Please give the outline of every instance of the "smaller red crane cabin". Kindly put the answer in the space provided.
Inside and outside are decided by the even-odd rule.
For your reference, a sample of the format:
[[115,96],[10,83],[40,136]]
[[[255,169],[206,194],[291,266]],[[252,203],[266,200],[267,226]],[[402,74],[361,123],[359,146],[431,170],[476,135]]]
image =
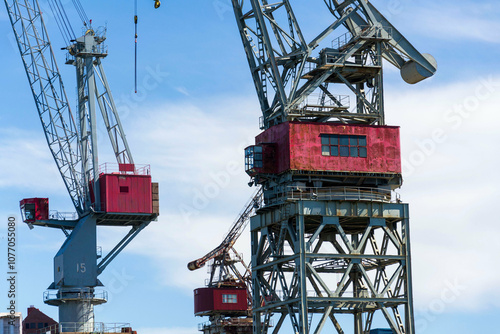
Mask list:
[[231,315],[238,314],[244,314],[247,310],[247,291],[245,287],[207,287],[205,288],[201,288],[194,290],[194,300],[195,308],[194,312],[196,316],[207,316],[217,314]]
[[34,223],[35,221],[48,220],[49,214],[49,203],[48,198],[28,198],[20,201],[20,206],[23,217],[23,221],[30,223]]
[[401,165],[399,127],[393,126],[358,125],[334,123],[283,122],[266,130],[256,137],[256,145],[247,147],[245,151],[246,165],[246,171],[251,177],[260,174],[279,174],[289,170],[304,171],[350,172],[367,173],[401,174]]
[[149,214],[153,212],[152,195],[152,184],[149,166],[145,166],[140,168],[132,164],[119,164],[119,171],[113,171],[113,164],[106,164],[101,167],[99,179],[99,183],[101,200],[101,210],[106,212],[115,213],[147,213]]

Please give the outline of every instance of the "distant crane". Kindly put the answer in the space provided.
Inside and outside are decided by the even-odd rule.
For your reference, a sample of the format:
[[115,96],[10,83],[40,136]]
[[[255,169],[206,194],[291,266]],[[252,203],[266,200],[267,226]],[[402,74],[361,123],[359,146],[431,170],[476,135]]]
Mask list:
[[[406,38],[367,0],[322,0],[333,22],[311,40],[306,40],[289,0],[270,2],[266,0],[231,0],[237,24],[261,108],[260,129],[265,130],[256,137],[255,144],[245,148],[245,168],[251,183],[263,188],[263,204],[251,218],[252,262],[252,304],[253,333],[321,333],[328,323],[339,334],[345,333],[345,328],[353,328],[354,334],[369,334],[375,318],[384,319],[394,334],[414,334],[408,205],[392,198],[392,192],[402,185],[399,128],[385,124],[383,84],[383,60],[401,70],[401,77],[412,85],[434,75],[438,65],[432,55],[419,53]],[[195,306],[220,303],[229,309],[237,299],[237,295],[220,293],[216,302],[215,295],[195,296]],[[206,334],[230,333],[213,322],[211,326],[200,329]],[[341,35],[326,46],[325,40],[334,32]],[[272,316],[278,316],[271,330]],[[353,322],[346,324],[349,315]],[[287,318],[290,328],[284,325]]]
[[[212,260],[209,280],[205,288],[201,288],[194,291],[195,299],[195,314],[199,316],[209,316],[210,322],[202,327],[202,331],[206,334],[241,333],[252,333],[252,314],[251,271],[249,266],[245,264],[240,254],[235,250],[234,245],[249,222],[250,217],[263,205],[263,197],[262,188],[258,189],[244,207],[231,227],[221,244],[201,258],[188,263],[188,269],[197,270]],[[221,303],[231,298],[231,303]],[[237,263],[241,264],[242,269],[238,269]]]
[[[54,259],[54,280],[44,295],[45,303],[59,307],[59,331],[64,332],[94,332],[94,306],[106,302],[106,292],[94,289],[103,285],[97,278],[117,255],[152,221],[159,215],[158,184],[151,181],[149,165],[135,165],[101,62],[107,55],[105,29],[94,29],[79,1],[73,1],[85,28],[83,36],[76,38],[61,0],[52,0],[48,2],[65,41],[68,53],[66,63],[76,67],[78,103],[76,114],[71,110],[40,8],[38,0],[4,0],[48,145],[77,213],[67,214],[49,210],[48,198],[27,198],[20,202],[23,219],[30,227],[41,226],[63,229],[66,239]],[[117,226],[130,227],[129,231],[107,255],[103,257],[97,246],[96,232],[98,226]],[[98,165],[97,114],[99,110],[116,159],[116,164]]]

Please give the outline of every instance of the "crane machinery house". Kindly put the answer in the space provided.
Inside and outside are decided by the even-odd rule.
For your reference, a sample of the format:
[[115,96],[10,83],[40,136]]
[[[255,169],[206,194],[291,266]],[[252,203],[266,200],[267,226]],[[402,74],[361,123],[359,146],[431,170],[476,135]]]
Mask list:
[[245,168],[247,173],[259,183],[264,181],[267,175],[281,174],[290,171],[297,173],[324,174],[344,179],[350,179],[353,185],[358,184],[360,176],[364,179],[363,184],[367,185],[384,180],[387,186],[392,189],[399,187],[401,175],[401,165],[399,131],[399,127],[393,126],[361,125],[332,123],[284,122],[266,130],[256,137],[256,144],[245,148]]
[[[101,211],[112,213],[145,213],[150,214],[159,210],[156,201],[158,200],[156,191],[157,185],[151,182],[150,165],[138,166],[131,164],[119,164],[117,171],[114,164],[105,164],[101,166],[99,176],[99,182],[101,206]],[[155,190],[155,205],[153,208],[153,190]],[[94,196],[91,196],[93,204],[95,201]]]

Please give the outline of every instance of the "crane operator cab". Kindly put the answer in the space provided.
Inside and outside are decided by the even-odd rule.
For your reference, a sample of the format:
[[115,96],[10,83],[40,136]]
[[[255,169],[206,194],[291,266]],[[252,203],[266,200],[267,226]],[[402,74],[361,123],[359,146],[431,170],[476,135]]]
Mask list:
[[20,201],[20,206],[22,218],[24,222],[28,223],[32,223],[38,220],[47,220],[49,215],[49,211],[48,198],[28,198]]

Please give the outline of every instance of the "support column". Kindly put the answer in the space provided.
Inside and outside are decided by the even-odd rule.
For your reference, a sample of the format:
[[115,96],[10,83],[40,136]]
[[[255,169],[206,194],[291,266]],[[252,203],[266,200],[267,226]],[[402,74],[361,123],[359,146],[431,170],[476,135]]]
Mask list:
[[[254,334],[276,333],[290,333],[290,326],[293,333],[303,334],[329,332],[348,333],[345,328],[354,328],[351,333],[358,334],[369,333],[374,314],[379,314],[387,320],[386,328],[391,328],[395,334],[414,334],[409,243],[407,205],[398,203],[346,200],[300,200],[287,204],[288,208],[276,207],[272,210],[263,210],[252,218],[252,261],[254,304]],[[260,323],[261,315],[269,312],[279,319],[271,331]],[[317,292],[313,295],[307,295],[308,286]],[[318,321],[311,321],[311,315],[320,317]],[[283,210],[290,213],[286,218],[282,215]],[[352,315],[350,322],[344,315]]]
[[296,261],[297,271],[299,276],[298,281],[298,290],[299,303],[298,307],[299,313],[299,324],[301,333],[305,334],[309,334],[308,321],[308,313],[307,290],[306,256],[305,231],[305,227],[304,216],[299,212],[303,212],[301,203],[300,201],[298,204],[298,209],[299,213],[296,219],[297,231],[297,242],[298,244],[294,252],[299,255],[297,262]]

